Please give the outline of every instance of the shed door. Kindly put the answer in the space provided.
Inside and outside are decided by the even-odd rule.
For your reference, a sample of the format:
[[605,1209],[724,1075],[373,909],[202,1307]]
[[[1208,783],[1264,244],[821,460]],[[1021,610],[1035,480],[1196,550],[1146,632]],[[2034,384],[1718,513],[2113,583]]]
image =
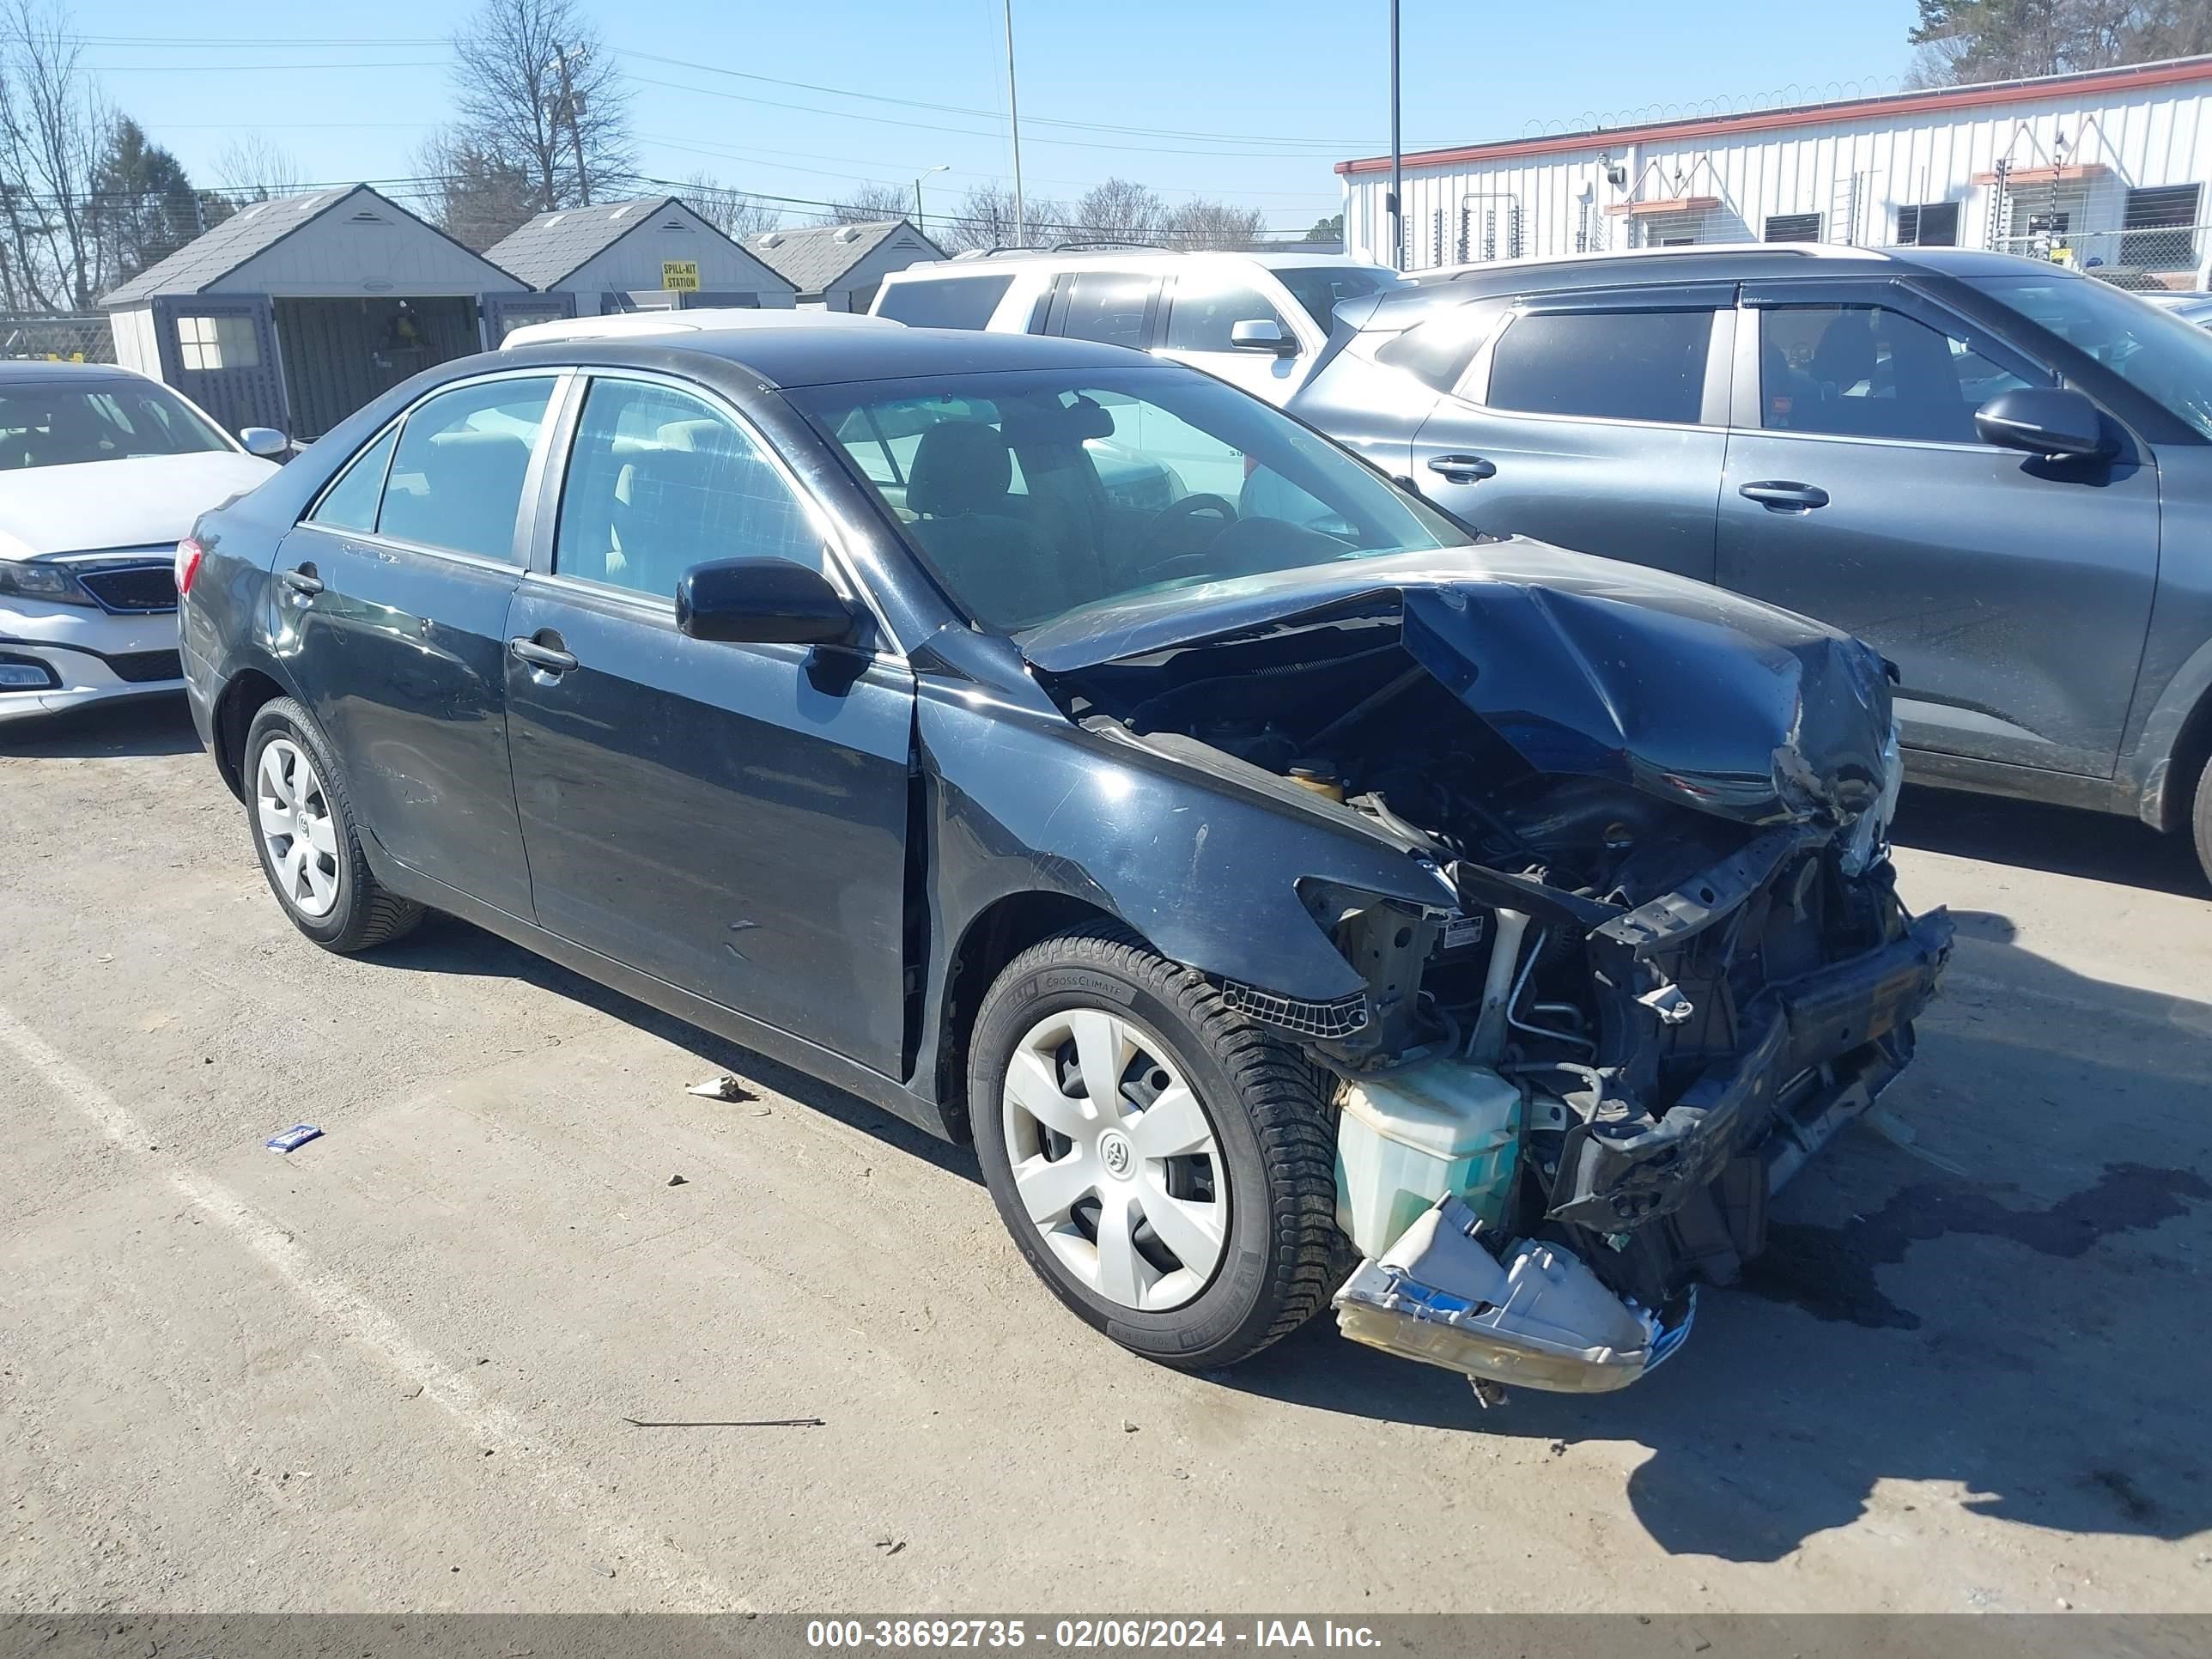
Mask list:
[[530,324],[574,318],[575,312],[574,294],[564,290],[533,294],[491,294],[482,296],[481,307],[485,325],[483,344],[487,349],[497,349],[513,329]]
[[163,378],[234,433],[251,424],[290,430],[289,413],[278,358],[271,299],[264,295],[217,299],[198,296],[156,296],[152,305]]

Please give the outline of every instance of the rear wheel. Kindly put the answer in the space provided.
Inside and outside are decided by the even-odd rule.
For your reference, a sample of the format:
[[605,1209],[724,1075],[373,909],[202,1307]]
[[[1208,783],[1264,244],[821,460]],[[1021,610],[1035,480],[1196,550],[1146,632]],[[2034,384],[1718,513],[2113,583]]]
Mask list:
[[2212,760],[2208,760],[2199,775],[2195,794],[2192,824],[2196,851],[2202,868],[2208,879],[2212,879]]
[[1133,1351],[1179,1367],[1209,1368],[1243,1359],[1293,1330],[1324,1304],[1345,1258],[1334,1218],[1334,1151],[1322,1075],[1297,1050],[1230,1009],[1206,980],[1158,956],[1122,929],[1095,928],[1048,939],[1014,959],[985,997],[970,1045],[969,1101],[980,1160],[1000,1213],[1035,1271],[1077,1315]]
[[421,905],[387,892],[377,883],[361,852],[351,808],[325,740],[303,707],[289,697],[278,697],[258,709],[247,734],[245,771],[252,830],[265,877],[291,921],[306,936],[335,952],[348,953],[373,948],[413,929],[423,914]]

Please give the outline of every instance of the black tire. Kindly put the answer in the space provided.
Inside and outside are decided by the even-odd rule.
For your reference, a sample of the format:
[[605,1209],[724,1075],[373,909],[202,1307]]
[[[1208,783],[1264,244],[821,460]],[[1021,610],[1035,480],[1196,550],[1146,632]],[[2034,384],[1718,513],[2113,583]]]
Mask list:
[[2191,820],[2196,852],[2202,870],[2209,880],[2212,880],[2212,760],[2208,760],[2200,772],[2196,787]]
[[[256,713],[246,736],[244,772],[250,830],[264,876],[285,915],[305,936],[335,953],[350,954],[374,948],[410,932],[422,920],[424,907],[382,889],[362,854],[351,803],[329,746],[305,708],[289,697],[277,697]],[[304,914],[289,896],[260,821],[258,781],[265,749],[278,738],[288,739],[306,752],[317,774],[335,836],[336,900],[325,915]]]
[[[984,997],[969,1043],[969,1105],[981,1164],[1001,1218],[1034,1270],[1073,1312],[1129,1350],[1180,1369],[1212,1369],[1242,1361],[1290,1334],[1322,1308],[1350,1263],[1348,1243],[1336,1225],[1334,1117],[1324,1074],[1291,1044],[1232,1010],[1204,977],[1158,957],[1127,930],[1103,925],[1048,939],[1014,958]],[[1182,1306],[1156,1313],[1104,1298],[1069,1271],[1042,1240],[1017,1195],[1002,1109],[1009,1067],[1024,1036],[1048,1015],[1090,1006],[1107,1010],[1160,1042],[1198,1100],[1212,1129],[1227,1188],[1226,1247],[1205,1289]]]

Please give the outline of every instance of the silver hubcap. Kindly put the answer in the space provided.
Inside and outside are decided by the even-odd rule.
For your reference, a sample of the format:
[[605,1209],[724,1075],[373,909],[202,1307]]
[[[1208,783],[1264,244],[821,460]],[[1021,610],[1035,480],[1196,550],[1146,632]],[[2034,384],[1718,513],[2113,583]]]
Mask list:
[[1193,1300],[1207,1285],[1225,1251],[1229,1198],[1214,1131],[1205,1110],[1155,1039],[1121,1016],[1098,1010],[1078,1009],[1050,1016],[1031,1027],[1013,1054],[1003,1095],[1003,1127],[1018,1200],[1047,1245],[1072,1275],[1103,1297],[1129,1309],[1164,1312]]
[[285,901],[303,917],[319,918],[331,913],[337,896],[337,850],[334,825],[322,781],[305,751],[290,739],[278,737],[264,747],[255,780],[258,829]]

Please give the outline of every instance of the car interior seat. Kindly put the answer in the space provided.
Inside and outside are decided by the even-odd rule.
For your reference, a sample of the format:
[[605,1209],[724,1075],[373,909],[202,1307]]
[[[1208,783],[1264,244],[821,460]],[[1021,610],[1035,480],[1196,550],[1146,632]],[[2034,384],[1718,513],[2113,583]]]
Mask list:
[[420,462],[424,487],[421,494],[388,489],[379,527],[383,534],[502,560],[512,557],[517,507],[532,453],[531,445],[517,434],[462,429],[438,433],[428,441]]
[[1027,520],[1024,504],[1012,494],[1013,457],[999,429],[975,421],[945,421],[923,432],[908,469],[906,504],[919,518],[909,529],[963,601],[983,620],[999,626],[1018,626],[1065,608],[1066,583],[1046,538]]

